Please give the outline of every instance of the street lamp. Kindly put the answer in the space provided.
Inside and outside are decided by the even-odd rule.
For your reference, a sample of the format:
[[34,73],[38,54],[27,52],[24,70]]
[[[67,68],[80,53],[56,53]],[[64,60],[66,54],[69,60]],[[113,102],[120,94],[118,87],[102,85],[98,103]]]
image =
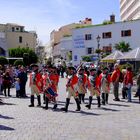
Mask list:
[[97,39],[97,43],[98,47],[97,45],[98,51],[97,50],[98,53],[98,64],[99,66],[100,58],[100,50],[99,49],[100,45],[100,41],[101,37],[99,35],[95,38]]

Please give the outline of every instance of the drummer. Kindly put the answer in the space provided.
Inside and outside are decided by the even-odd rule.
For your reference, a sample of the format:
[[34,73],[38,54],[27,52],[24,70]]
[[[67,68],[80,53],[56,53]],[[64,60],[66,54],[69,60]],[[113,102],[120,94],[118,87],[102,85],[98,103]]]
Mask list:
[[59,77],[56,71],[56,67],[50,66],[48,68],[48,74],[47,74],[45,79],[47,80],[44,82],[45,84],[44,88],[45,86],[45,91],[44,91],[46,95],[45,100],[45,105],[44,109],[48,109],[48,104],[49,100],[54,102],[54,106],[53,109],[56,109],[57,107],[57,103],[55,95],[52,99],[52,97],[47,90],[49,89],[47,88],[51,88],[52,91],[56,94],[57,93],[57,89],[58,85]]

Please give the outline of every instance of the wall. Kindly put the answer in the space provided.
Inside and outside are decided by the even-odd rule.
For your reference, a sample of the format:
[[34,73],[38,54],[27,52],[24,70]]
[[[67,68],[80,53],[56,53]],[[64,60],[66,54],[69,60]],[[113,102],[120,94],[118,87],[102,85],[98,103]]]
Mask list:
[[[140,20],[134,20],[136,21],[122,22],[121,22],[113,24],[97,26],[89,27],[85,28],[73,29],[72,36],[74,51],[73,52],[73,60],[74,64],[79,64],[81,59],[81,56],[86,55],[86,49],[89,47],[95,48],[93,49],[96,50],[98,44],[97,43],[96,37],[99,35],[101,37],[100,42],[100,48],[102,48],[104,46],[110,46],[110,44],[113,48],[115,44],[120,42],[122,41],[126,41],[124,42],[129,43],[131,48],[135,48],[140,47],[140,38],[139,40],[140,32]],[[127,37],[121,37],[121,30],[128,30],[131,29],[131,36]],[[79,38],[79,37],[83,38],[83,42],[82,41],[83,47],[77,48],[79,47],[75,47],[76,45],[75,39]],[[112,38],[104,39],[102,37],[102,33],[104,32],[112,32]],[[92,34],[92,40],[88,40],[88,41],[84,39],[85,38],[85,34]],[[74,55],[77,55],[77,61],[74,61]]]

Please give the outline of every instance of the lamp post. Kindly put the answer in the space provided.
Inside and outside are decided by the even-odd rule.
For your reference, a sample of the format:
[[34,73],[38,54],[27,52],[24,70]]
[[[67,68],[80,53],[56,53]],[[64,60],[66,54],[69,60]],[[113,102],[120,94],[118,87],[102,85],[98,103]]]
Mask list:
[[99,35],[95,38],[97,39],[97,43],[98,53],[98,64],[99,66],[100,58],[100,51],[99,53],[100,49],[99,51],[100,45],[100,41],[101,37]]

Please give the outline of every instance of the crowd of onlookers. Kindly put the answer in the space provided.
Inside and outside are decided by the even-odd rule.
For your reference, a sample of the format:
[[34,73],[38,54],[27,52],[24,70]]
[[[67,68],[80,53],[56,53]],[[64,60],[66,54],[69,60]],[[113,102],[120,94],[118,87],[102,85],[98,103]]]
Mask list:
[[17,92],[16,97],[26,97],[26,93],[25,88],[27,80],[27,72],[26,68],[22,66],[14,67],[10,65],[11,66],[6,66],[4,67],[0,66],[0,91],[1,95],[3,93],[5,97],[7,96],[11,97],[10,90],[12,87],[16,87]]
[[[0,65],[0,94],[2,94],[2,92],[5,97],[7,96],[11,97],[10,90],[13,87],[17,88],[16,89],[16,97],[26,97],[26,91],[25,89],[28,77],[27,75],[29,70],[29,69],[26,68],[22,66],[15,67],[10,65],[11,66],[7,66],[3,67]],[[116,64],[111,67],[108,67],[108,71],[110,74],[113,86],[114,99],[115,101],[119,101],[119,85],[120,81],[123,85],[122,90],[122,98],[125,99],[127,98],[130,103],[131,101],[131,91],[133,84],[133,73],[131,67],[128,67],[127,69],[120,71],[119,66],[120,65]],[[64,78],[64,74],[65,72],[68,76],[67,69],[62,66],[58,66],[57,69],[58,75],[62,77],[60,78]],[[139,97],[139,101],[140,99],[140,74],[137,74],[137,79],[136,77],[137,85],[137,91],[135,95],[135,97]],[[102,72],[100,67],[98,67],[97,70],[97,75],[100,75],[101,71]],[[89,74],[88,71],[88,70],[85,66],[85,73]],[[42,74],[43,72],[43,66],[40,71]]]

